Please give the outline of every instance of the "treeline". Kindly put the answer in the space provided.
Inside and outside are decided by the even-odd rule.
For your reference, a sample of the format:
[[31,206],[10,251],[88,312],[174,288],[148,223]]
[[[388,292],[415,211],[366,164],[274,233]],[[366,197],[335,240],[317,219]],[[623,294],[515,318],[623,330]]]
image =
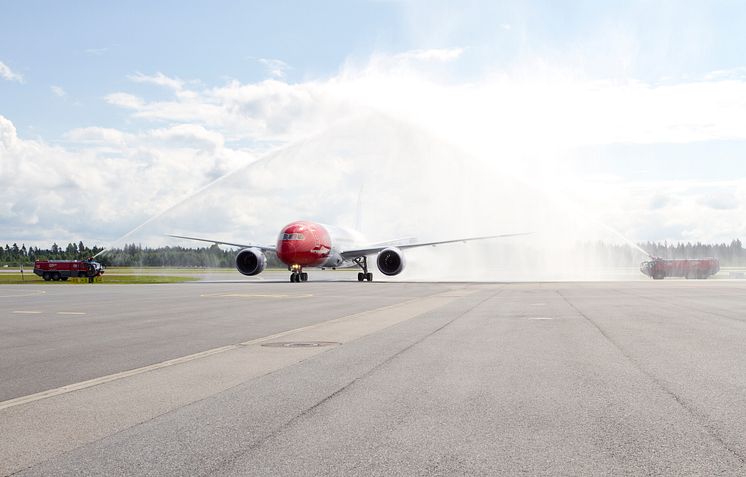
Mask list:
[[41,249],[38,247],[26,247],[24,243],[20,247],[15,243],[0,248],[0,264],[7,265],[32,264],[37,260],[75,260],[88,258],[100,252],[104,248],[95,246],[88,248],[81,240],[78,244],[70,243],[64,248],[55,243],[48,249]]
[[[151,248],[136,244],[129,244],[120,249],[113,249],[99,256],[96,260],[107,266],[154,267],[234,267],[237,250],[224,250],[216,245],[200,248],[168,247]],[[746,266],[746,253],[740,240],[736,239],[728,243],[715,244],[683,242],[676,243],[660,242],[646,242],[636,244],[643,250],[653,256],[672,259],[713,257],[719,259],[722,267]],[[14,244],[0,247],[0,264],[9,266],[18,266],[22,263],[29,267],[36,260],[55,259],[72,260],[89,258],[102,251],[102,247],[86,247],[82,241],[77,244],[71,243],[63,248],[54,243],[49,249],[43,249]],[[611,244],[600,242],[589,242],[577,245],[582,256],[599,264],[612,267],[623,267],[636,266],[647,257],[644,253],[629,245]],[[274,253],[267,253],[268,267],[284,267]]]
[[735,239],[728,244],[724,243],[719,244],[691,243],[692,242],[670,244],[666,242],[661,243],[649,242],[639,245],[653,256],[664,258],[699,258],[710,257],[717,258],[721,261],[721,266],[746,266],[746,250],[744,250],[742,243],[739,239]]
[[[128,244],[122,248],[109,250],[94,259],[105,266],[130,267],[176,267],[231,268],[235,266],[235,260],[238,250],[224,250],[216,245],[198,248],[170,247],[151,248],[136,244]],[[94,256],[105,249],[95,246],[89,249],[81,241],[78,245],[71,243],[63,249],[55,243],[48,249],[41,249],[37,247],[20,247],[16,244],[0,247],[0,264],[10,266],[18,266],[22,263],[28,267],[32,266],[35,260],[83,260]],[[267,253],[267,267],[284,267],[274,253]]]
[[[235,266],[236,255],[240,252],[234,249],[224,250],[214,244],[209,247],[196,248],[168,247],[150,248],[135,244],[130,244],[121,249],[113,249],[97,258],[105,266],[140,267],[191,267],[214,268],[231,268]],[[284,265],[279,261],[274,253],[266,253],[268,267],[283,267]]]
[[641,261],[649,259],[646,253],[654,257],[671,259],[717,258],[723,267],[733,267],[746,266],[746,251],[738,238],[728,243],[711,244],[699,242],[678,242],[674,243],[662,242],[641,242],[637,243],[639,250],[629,245],[619,244],[610,244],[602,242],[589,242],[581,245],[583,256],[600,264],[612,267],[622,267],[637,266]]

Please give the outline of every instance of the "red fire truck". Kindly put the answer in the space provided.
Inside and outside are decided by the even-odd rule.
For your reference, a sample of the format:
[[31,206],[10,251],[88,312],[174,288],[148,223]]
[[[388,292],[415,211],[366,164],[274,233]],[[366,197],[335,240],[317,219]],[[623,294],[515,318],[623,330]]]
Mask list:
[[100,263],[90,260],[37,260],[34,265],[34,273],[42,278],[46,281],[54,280],[55,281],[66,281],[71,277],[87,277],[91,281],[96,277],[102,275],[104,271]]
[[642,273],[654,279],[662,279],[666,277],[681,277],[699,279],[705,279],[719,272],[720,267],[718,259],[713,258],[695,259],[664,259],[656,257],[649,261],[642,262],[640,268]]

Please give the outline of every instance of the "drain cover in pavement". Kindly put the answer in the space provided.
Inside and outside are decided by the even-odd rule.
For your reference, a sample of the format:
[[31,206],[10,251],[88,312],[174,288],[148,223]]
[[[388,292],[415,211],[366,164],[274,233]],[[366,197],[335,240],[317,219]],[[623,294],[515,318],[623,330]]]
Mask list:
[[260,346],[269,347],[292,348],[309,348],[316,347],[333,346],[341,344],[337,342],[319,341],[305,341],[301,342],[281,342],[265,343]]

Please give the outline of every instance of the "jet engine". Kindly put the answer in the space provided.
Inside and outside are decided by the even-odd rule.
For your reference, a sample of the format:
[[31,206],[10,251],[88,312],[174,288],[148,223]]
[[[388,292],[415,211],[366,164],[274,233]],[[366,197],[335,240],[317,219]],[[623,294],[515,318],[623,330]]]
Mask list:
[[395,247],[391,247],[383,250],[377,255],[377,267],[384,275],[391,276],[399,274],[404,269],[405,263],[405,259],[401,250]]
[[254,248],[247,248],[240,251],[236,257],[236,267],[241,274],[251,276],[261,273],[266,268],[266,258],[261,250]]

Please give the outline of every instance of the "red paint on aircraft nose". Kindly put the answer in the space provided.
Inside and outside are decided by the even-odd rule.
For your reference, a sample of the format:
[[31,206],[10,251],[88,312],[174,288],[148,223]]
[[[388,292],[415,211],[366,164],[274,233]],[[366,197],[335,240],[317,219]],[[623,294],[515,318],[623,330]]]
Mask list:
[[331,240],[329,234],[322,225],[306,221],[298,221],[284,226],[278,237],[277,244],[277,257],[288,266],[296,265],[305,266],[319,266],[325,262],[331,250]]

